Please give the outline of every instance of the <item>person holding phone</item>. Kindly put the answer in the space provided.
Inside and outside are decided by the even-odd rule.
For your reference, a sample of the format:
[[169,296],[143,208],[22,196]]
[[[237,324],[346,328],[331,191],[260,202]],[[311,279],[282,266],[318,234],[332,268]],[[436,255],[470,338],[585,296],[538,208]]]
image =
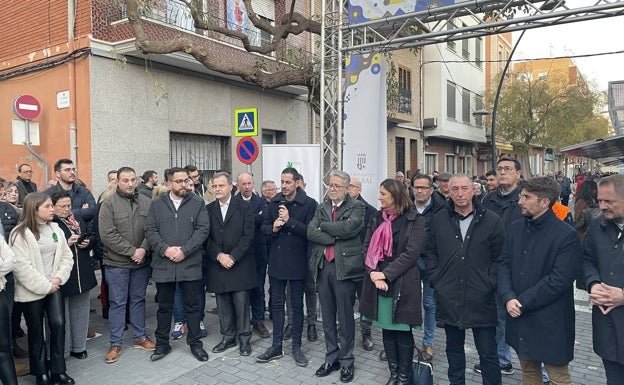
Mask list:
[[63,232],[73,256],[74,263],[68,280],[61,288],[61,292],[64,298],[65,306],[65,341],[64,356],[66,357],[70,355],[78,359],[87,359],[86,343],[90,309],[90,290],[98,285],[89,253],[94,246],[95,242],[92,234],[86,232],[86,224],[82,218],[74,217],[71,211],[72,203],[70,195],[64,191],[55,191],[51,197],[55,213],[53,221],[58,224]]

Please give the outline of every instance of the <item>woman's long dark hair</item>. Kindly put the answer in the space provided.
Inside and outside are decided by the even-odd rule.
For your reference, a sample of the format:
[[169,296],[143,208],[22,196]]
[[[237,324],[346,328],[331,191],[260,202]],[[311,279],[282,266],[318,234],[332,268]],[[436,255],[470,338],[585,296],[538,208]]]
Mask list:
[[588,206],[592,206],[596,205],[597,201],[597,183],[592,180],[586,180],[579,188],[579,192],[577,196],[576,195],[576,200],[584,199]]
[[41,205],[42,205],[48,200],[50,200],[50,196],[42,192],[34,192],[27,195],[24,199],[22,212],[20,217],[20,221],[11,233],[10,244],[13,245],[17,236],[18,235],[24,238],[26,229],[29,229],[38,241],[40,236],[38,225],[39,220],[37,216],[37,212]]
[[403,182],[393,179],[385,179],[380,185],[380,187],[383,187],[390,193],[394,200],[395,208],[397,215],[401,215],[409,209],[413,207],[413,203],[410,198],[407,187]]

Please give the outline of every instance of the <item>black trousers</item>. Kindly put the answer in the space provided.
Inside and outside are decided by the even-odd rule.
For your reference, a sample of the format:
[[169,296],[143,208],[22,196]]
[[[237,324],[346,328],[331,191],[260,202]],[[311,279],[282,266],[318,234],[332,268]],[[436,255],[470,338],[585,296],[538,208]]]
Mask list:
[[30,375],[42,375],[47,374],[46,359],[46,347],[44,335],[44,315],[48,321],[50,333],[48,339],[50,355],[50,373],[55,374],[66,373],[66,366],[64,356],[65,333],[64,302],[62,295],[60,291],[56,291],[55,293],[49,294],[42,299],[35,301],[22,303],[23,312],[28,330],[28,339],[30,371]]
[[17,385],[17,378],[13,361],[13,356],[11,351],[12,343],[11,338],[10,315],[7,291],[3,289],[0,293],[0,382],[4,385]]
[[157,349],[163,346],[169,346],[169,335],[171,326],[172,318],[174,297],[177,283],[182,293],[183,306],[187,324],[187,344],[193,348],[202,348],[203,344],[201,340],[200,320],[198,298],[201,294],[200,289],[201,280],[196,280],[192,281],[187,281],[156,283],[157,292],[156,296],[158,301],[157,322],[157,327],[155,333]]
[[220,331],[223,337],[229,340],[233,340],[237,337],[242,341],[249,341],[251,334],[250,328],[249,303],[249,291],[237,291],[225,293],[215,293],[220,325]]

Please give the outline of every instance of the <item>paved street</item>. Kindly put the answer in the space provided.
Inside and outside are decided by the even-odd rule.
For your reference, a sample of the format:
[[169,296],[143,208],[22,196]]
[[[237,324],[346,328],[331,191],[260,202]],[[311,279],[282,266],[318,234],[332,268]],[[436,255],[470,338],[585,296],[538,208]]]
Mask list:
[[[322,384],[339,383],[339,372],[322,379],[314,376],[315,370],[323,363],[324,345],[320,321],[317,326],[320,333],[318,342],[304,342],[303,347],[310,360],[309,366],[304,368],[296,366],[290,354],[290,341],[284,343],[285,358],[271,363],[261,364],[255,362],[255,357],[270,345],[272,338],[262,339],[254,335],[252,339],[253,354],[249,357],[240,357],[236,348],[221,354],[213,354],[210,350],[220,339],[214,298],[207,294],[206,322],[210,335],[203,340],[210,357],[209,362],[201,363],[192,356],[184,340],[172,341],[173,352],[158,362],[150,362],[148,352],[132,348],[131,332],[126,332],[125,344],[119,362],[107,365],[103,359],[108,348],[107,321],[102,319],[96,290],[92,294],[92,307],[98,311],[91,314],[91,325],[100,335],[88,341],[88,359],[78,360],[72,357],[67,359],[68,373],[81,385],[114,385],[137,384],[151,385],[164,384],[186,385],[199,384]],[[606,383],[601,363],[591,348],[591,320],[585,293],[577,291],[577,311],[575,360],[571,364],[573,384],[601,385]],[[362,349],[358,333],[356,341],[355,384],[384,384],[388,379],[387,364],[377,359],[381,343],[381,331],[374,328],[373,335],[376,344],[374,352],[367,352]],[[441,385],[449,384],[446,375],[446,358],[444,354],[444,331],[438,328],[436,336],[434,367],[434,383]],[[480,384],[481,377],[470,368],[478,361],[472,338],[468,332],[466,345],[467,361],[467,384]],[[156,322],[156,305],[154,301],[155,285],[149,285],[148,290],[148,332],[152,337]],[[521,377],[517,360],[514,355],[515,374],[503,377],[503,385],[521,385]],[[34,384],[34,376],[20,377],[19,384]],[[26,338],[21,338],[18,343],[25,348]],[[415,332],[417,342],[422,337],[420,332]],[[266,324],[270,330],[271,326],[268,320]]]

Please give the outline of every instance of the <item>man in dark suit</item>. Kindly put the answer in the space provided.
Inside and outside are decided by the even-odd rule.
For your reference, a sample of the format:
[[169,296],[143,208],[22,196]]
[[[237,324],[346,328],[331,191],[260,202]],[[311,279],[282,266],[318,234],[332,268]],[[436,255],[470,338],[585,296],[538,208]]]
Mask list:
[[[363,203],[365,207],[365,211],[364,224],[360,233],[360,237],[362,241],[364,240],[371,216],[377,211],[376,208],[371,205],[361,196],[362,184],[360,180],[354,176],[350,178],[349,195],[354,198]],[[371,334],[372,324],[372,320],[363,319],[360,316],[360,325],[362,337],[362,346],[367,351],[373,350],[374,345]],[[357,288],[357,297],[361,299],[361,292],[362,286],[361,281]]]
[[254,222],[251,205],[241,199],[233,199],[231,194],[233,186],[231,174],[224,172],[217,172],[213,177],[212,185],[216,200],[210,203],[207,208],[211,226],[207,245],[208,257],[208,270],[207,291],[215,293],[222,337],[222,341],[211,350],[215,353],[219,353],[237,345],[237,336],[240,343],[239,351],[241,356],[247,356],[251,354],[250,340],[251,336],[249,310],[249,291],[257,286],[255,263],[252,247],[254,236]]
[[32,180],[33,171],[32,167],[28,164],[20,164],[18,167],[18,172],[19,174],[16,179],[16,183],[18,190],[18,199],[17,206],[22,207],[23,200],[27,194],[37,191],[37,186]]
[[252,247],[258,281],[257,286],[252,289],[250,293],[251,316],[252,332],[257,334],[262,338],[267,338],[270,334],[263,323],[265,310],[265,285],[268,253],[266,235],[262,232],[261,227],[268,204],[265,200],[254,193],[254,183],[252,175],[246,172],[242,172],[237,179],[237,183],[239,194],[235,195],[235,199],[245,201],[251,204],[254,226],[254,236]]

